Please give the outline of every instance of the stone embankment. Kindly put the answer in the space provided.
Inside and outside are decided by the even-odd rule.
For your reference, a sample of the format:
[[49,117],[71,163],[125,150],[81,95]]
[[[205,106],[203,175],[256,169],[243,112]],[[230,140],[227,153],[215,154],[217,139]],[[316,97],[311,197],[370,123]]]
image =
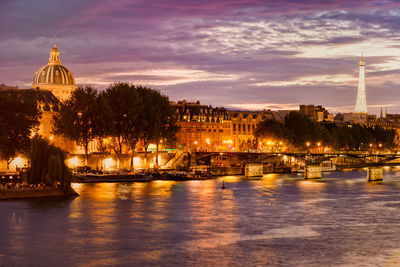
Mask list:
[[60,189],[54,188],[23,188],[19,189],[6,189],[0,190],[0,200],[13,199],[35,198],[46,197],[59,197],[71,196],[75,196],[79,195],[71,188],[68,192],[66,192]]

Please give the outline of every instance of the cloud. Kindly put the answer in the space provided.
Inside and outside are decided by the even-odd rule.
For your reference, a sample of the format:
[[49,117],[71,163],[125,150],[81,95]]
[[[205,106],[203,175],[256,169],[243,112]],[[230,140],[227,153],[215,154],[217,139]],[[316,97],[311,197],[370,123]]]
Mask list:
[[261,105],[271,106],[292,106],[310,102],[331,107],[350,106],[354,105],[357,86],[359,57],[363,51],[366,58],[367,101],[373,105],[388,105],[400,97],[398,74],[400,67],[398,52],[400,36],[400,5],[397,1],[289,0],[284,1],[242,0],[210,1],[157,0],[145,1],[77,0],[63,1],[59,0],[11,1],[0,1],[0,50],[6,52],[0,54],[0,82],[23,87],[30,84],[35,71],[47,62],[48,54],[53,42],[52,37],[55,32],[63,64],[73,72],[78,82],[105,88],[111,82],[124,81],[152,86],[168,94],[173,99],[194,99],[202,101],[206,104],[257,107]]

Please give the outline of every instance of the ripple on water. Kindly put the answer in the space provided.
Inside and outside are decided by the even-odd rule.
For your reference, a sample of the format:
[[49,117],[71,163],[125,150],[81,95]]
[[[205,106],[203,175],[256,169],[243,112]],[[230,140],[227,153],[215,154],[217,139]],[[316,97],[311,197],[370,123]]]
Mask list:
[[[58,265],[65,262],[69,265],[100,265],[175,266],[179,265],[240,266],[264,266],[271,264],[288,266],[393,266],[400,261],[400,237],[398,233],[400,218],[400,179],[397,172],[385,169],[385,181],[379,184],[367,183],[365,171],[339,172],[328,174],[318,181],[306,181],[297,175],[267,175],[261,179],[248,181],[239,177],[225,177],[214,180],[186,182],[154,181],[150,183],[114,184],[73,184],[80,197],[66,201],[48,200],[4,201],[0,205],[0,228],[0,265],[9,266],[29,264],[33,266]],[[223,179],[227,189],[220,189]]]

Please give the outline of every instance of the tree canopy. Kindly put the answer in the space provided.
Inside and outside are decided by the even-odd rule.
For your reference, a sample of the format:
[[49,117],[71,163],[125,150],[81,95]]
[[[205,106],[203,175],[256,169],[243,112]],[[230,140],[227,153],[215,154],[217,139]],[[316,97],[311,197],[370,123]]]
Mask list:
[[134,150],[139,139],[142,127],[143,101],[143,97],[139,94],[137,89],[135,86],[125,83],[117,83],[109,86],[102,95],[106,101],[110,111],[110,125],[106,132],[106,134],[112,137],[112,147],[118,158],[122,153],[122,148],[125,143]]
[[89,86],[84,87],[78,87],[78,89],[74,91],[70,99],[61,104],[60,112],[54,115],[54,131],[56,134],[60,134],[77,142],[78,144],[83,146],[85,150],[85,162],[87,165],[88,149],[88,144],[93,140],[103,133],[103,131],[107,126],[107,112],[104,112],[105,107],[104,103],[99,100],[97,91],[93,88]]
[[0,151],[1,157],[7,161],[7,167],[14,158],[18,152],[24,152],[29,150],[32,131],[35,127],[39,125],[39,121],[41,114],[34,101],[23,100],[18,98],[13,98],[4,96],[0,96]]
[[285,118],[284,123],[272,120],[266,120],[259,123],[256,129],[256,137],[260,138],[283,139],[289,143],[296,147],[305,147],[307,143],[314,144],[320,142],[338,149],[348,149],[361,150],[370,148],[370,144],[378,145],[382,148],[391,148],[395,146],[396,134],[395,130],[385,129],[379,126],[371,127],[367,127],[355,124],[353,125],[338,125],[334,123],[320,123],[313,120],[312,119],[297,112],[290,112]]
[[89,142],[97,138],[103,150],[107,149],[103,141],[106,140],[109,148],[113,149],[118,159],[118,163],[124,144],[129,147],[133,154],[136,146],[140,140],[146,152],[150,143],[154,143],[158,144],[161,140],[175,140],[175,135],[179,128],[176,124],[175,111],[171,105],[167,96],[163,95],[158,91],[150,88],[123,83],[117,83],[111,85],[99,95],[93,87],[79,87],[73,94],[71,98],[61,105],[60,112],[54,117],[55,123],[54,131],[76,141],[79,144],[84,146],[87,160],[87,149]]
[[31,162],[31,166],[28,177],[28,181],[35,184],[42,183],[51,186],[58,185],[66,191],[70,190],[70,186],[72,175],[68,168],[65,164],[65,153],[59,148],[49,144],[47,140],[42,139],[38,137],[35,137],[32,142],[31,149],[29,153],[29,157]]

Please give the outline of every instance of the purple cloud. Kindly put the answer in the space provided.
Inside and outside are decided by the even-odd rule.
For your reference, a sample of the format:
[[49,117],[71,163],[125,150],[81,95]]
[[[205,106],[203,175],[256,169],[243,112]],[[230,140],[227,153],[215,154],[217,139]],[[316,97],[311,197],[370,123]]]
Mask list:
[[[341,106],[350,108],[354,105],[357,86],[359,57],[362,51],[366,56],[367,99],[373,113],[379,111],[378,106],[395,105],[400,95],[397,89],[400,82],[397,77],[400,67],[397,61],[400,21],[400,5],[395,1],[353,1],[337,0],[327,1],[305,0],[281,1],[243,0],[211,1],[156,0],[146,1],[77,0],[63,1],[44,0],[32,1],[25,0],[9,1],[0,1],[0,49],[6,53],[0,53],[0,83],[29,87],[35,71],[47,62],[53,34],[57,33],[57,45],[60,49],[62,63],[74,73],[77,82],[91,84],[103,89],[109,83],[120,81],[145,84],[159,89],[175,100],[184,99],[200,100],[206,104],[233,106],[247,104],[259,107],[263,103],[276,107],[294,106],[303,103],[321,104],[334,109]],[[393,112],[400,112],[400,108],[393,107]]]

